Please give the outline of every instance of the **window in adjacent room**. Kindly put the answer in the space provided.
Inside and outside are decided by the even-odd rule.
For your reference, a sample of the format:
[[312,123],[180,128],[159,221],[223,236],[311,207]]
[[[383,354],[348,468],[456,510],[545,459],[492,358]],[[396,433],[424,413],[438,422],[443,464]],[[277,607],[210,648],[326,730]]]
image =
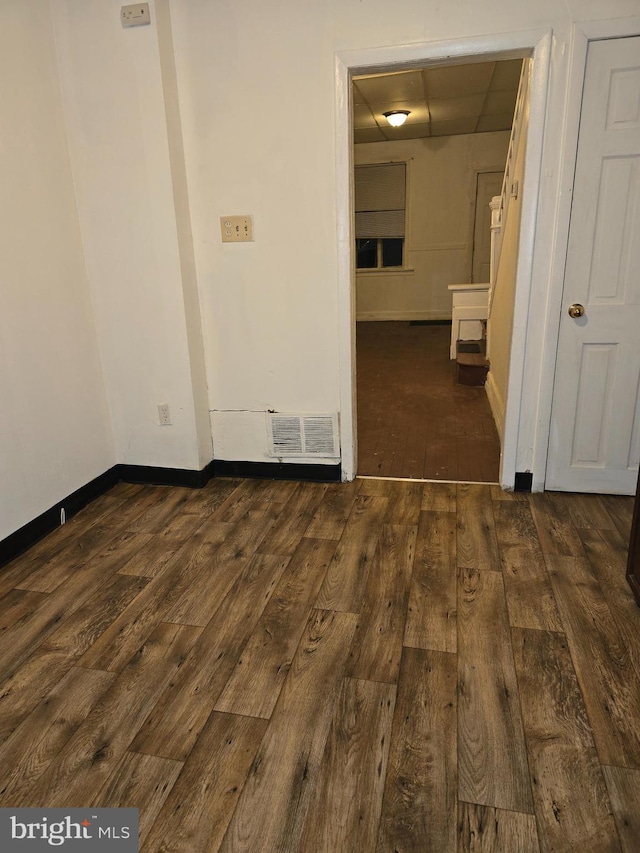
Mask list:
[[404,266],[405,211],[406,189],[406,163],[389,163],[381,164],[356,166],[354,171],[355,185],[355,210],[356,266],[359,270],[396,268]]

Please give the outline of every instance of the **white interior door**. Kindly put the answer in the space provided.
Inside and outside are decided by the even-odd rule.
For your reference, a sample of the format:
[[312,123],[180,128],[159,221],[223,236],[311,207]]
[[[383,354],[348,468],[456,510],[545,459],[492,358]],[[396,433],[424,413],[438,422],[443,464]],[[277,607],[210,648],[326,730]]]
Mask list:
[[[589,45],[581,117],[553,403],[546,488],[570,491],[635,494],[640,450],[640,37],[593,42]],[[573,304],[584,306],[584,315],[573,319],[568,312]]]
[[472,282],[477,283],[488,283],[490,279],[491,235],[491,216],[490,203],[493,197],[501,195],[503,172],[484,172],[477,175],[472,268]]

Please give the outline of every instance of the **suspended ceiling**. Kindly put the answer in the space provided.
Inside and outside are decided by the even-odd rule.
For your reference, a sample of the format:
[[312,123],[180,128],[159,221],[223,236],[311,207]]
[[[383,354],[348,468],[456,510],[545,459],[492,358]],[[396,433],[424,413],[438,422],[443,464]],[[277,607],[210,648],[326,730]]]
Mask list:
[[[431,67],[400,72],[365,75],[353,79],[354,118],[354,139],[355,143],[413,139],[504,130],[511,129],[519,81],[522,59]],[[411,112],[405,124],[398,128],[391,127],[383,116],[385,111],[407,109]]]

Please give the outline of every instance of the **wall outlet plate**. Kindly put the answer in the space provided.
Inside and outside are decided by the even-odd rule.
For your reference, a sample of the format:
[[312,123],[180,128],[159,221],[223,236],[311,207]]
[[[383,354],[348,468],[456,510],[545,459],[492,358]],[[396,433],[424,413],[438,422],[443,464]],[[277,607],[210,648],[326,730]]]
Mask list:
[[222,242],[248,242],[253,241],[253,221],[251,215],[243,215],[233,216],[229,215],[220,218]]
[[141,3],[137,4],[127,5],[121,7],[121,17],[122,27],[126,28],[146,25],[150,25],[150,12],[148,3]]

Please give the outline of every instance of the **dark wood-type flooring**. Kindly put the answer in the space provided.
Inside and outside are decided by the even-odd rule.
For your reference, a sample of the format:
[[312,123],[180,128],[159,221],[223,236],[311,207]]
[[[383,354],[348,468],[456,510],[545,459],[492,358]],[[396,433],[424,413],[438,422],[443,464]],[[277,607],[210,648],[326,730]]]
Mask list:
[[455,362],[449,359],[451,325],[412,325],[408,322],[358,322],[357,330],[358,475],[475,482],[498,482],[500,451],[499,440],[484,387],[472,387],[456,384]]
[[295,853],[518,851],[637,852],[640,848],[640,616],[624,577],[633,499],[559,494],[505,494],[495,486],[365,480],[336,484],[217,479],[201,490],[120,484],[1,571],[0,806],[139,807],[143,851]]

